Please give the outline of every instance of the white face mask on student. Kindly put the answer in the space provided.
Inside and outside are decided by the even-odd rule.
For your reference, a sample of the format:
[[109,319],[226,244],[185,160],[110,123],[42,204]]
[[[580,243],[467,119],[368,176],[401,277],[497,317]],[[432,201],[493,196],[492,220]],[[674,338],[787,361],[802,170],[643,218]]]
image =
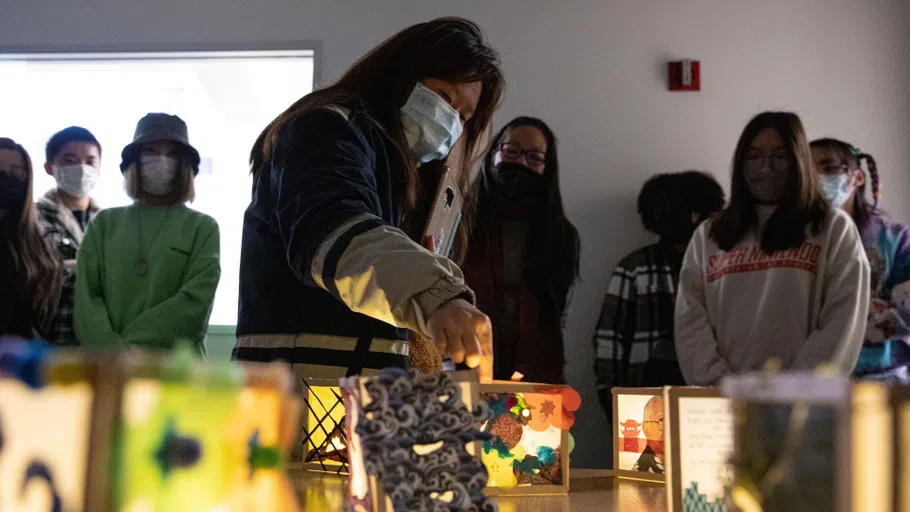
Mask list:
[[850,197],[853,191],[848,174],[844,174],[832,175],[826,174],[821,176],[821,181],[825,196],[829,199],[833,208],[841,208],[847,201]]
[[437,94],[422,84],[417,83],[407,101],[401,109],[401,119],[404,131],[412,156],[420,162],[424,163],[445,158],[461,135],[463,130],[459,113],[442,98]]
[[63,192],[72,197],[81,198],[89,194],[95,187],[100,176],[100,170],[92,165],[84,164],[72,164],[74,165],[53,166],[53,173],[58,188]]
[[140,158],[139,177],[140,181],[140,187],[146,192],[154,196],[164,196],[168,195],[173,191],[175,178],[177,173],[178,165],[177,159],[168,156],[160,155],[142,155]]

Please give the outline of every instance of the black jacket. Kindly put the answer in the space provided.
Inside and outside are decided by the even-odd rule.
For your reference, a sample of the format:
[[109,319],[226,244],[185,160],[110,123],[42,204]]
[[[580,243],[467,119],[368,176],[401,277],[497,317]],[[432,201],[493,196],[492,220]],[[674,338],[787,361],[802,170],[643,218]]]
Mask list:
[[425,330],[425,317],[446,301],[469,292],[456,265],[423,249],[399,230],[405,209],[405,181],[394,146],[381,127],[362,112],[328,106],[306,113],[280,130],[268,169],[256,169],[251,202],[245,213],[242,241],[236,358],[255,361],[284,360],[297,364],[339,367],[347,374],[390,366],[406,367],[408,330]]

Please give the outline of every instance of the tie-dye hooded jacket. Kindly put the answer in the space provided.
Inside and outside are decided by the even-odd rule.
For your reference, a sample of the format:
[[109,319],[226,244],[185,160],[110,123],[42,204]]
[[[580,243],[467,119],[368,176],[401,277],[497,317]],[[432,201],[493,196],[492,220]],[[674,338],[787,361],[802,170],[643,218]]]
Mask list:
[[871,298],[868,324],[866,334],[866,343],[862,349],[856,371],[860,375],[874,374],[894,368],[910,365],[910,227],[893,222],[880,215],[873,215],[863,226],[859,226],[863,243],[871,266]]

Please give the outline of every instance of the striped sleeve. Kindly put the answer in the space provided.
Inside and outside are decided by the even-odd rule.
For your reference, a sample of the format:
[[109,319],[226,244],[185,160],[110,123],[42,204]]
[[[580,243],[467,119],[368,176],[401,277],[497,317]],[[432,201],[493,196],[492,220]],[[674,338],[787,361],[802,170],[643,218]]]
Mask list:
[[306,114],[283,130],[276,146],[271,183],[277,201],[275,206],[279,229],[285,244],[288,263],[301,281],[324,289],[343,302],[352,310],[396,326],[426,333],[427,316],[445,303],[459,296],[474,299],[455,263],[426,250],[411,240],[405,233],[382,220],[375,171],[375,154],[363,133],[349,122],[346,111],[339,109],[320,109]]
[[608,390],[613,387],[625,385],[628,377],[628,352],[634,339],[637,311],[636,268],[630,268],[620,263],[614,272],[608,287],[595,335],[595,344],[596,356],[595,369],[598,389]]

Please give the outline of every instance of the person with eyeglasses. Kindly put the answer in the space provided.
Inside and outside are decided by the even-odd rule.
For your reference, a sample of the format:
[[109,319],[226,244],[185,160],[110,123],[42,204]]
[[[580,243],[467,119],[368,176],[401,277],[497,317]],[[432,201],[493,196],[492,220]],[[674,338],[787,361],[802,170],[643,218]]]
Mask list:
[[662,396],[654,396],[648,400],[643,410],[642,431],[646,439],[646,445],[638,459],[632,467],[632,471],[660,474],[665,474],[664,449],[664,404]]
[[698,229],[684,257],[675,312],[675,345],[682,373],[689,385],[715,386],[723,376],[763,369],[771,361],[781,370],[810,370],[828,364],[844,375],[853,372],[864,339],[869,301],[870,269],[858,230],[847,212],[831,208],[816,174],[802,122],[793,112],[765,112],[753,118],[742,133],[733,157],[731,200],[727,208]]
[[[881,194],[881,183],[875,159],[869,154],[861,151],[851,144],[837,139],[827,138],[813,141],[811,145],[812,155],[826,194],[833,207],[842,209],[852,217],[858,228],[871,268],[870,307],[865,339],[854,374],[860,378],[906,383],[910,382],[910,227],[893,221],[879,206]],[[871,201],[866,196],[866,184],[871,184]]]
[[559,185],[559,167],[556,136],[543,120],[529,117],[520,117],[511,121],[496,134],[473,188],[473,197],[476,202],[475,220],[463,269],[468,283],[477,295],[478,306],[491,318],[494,331],[494,379],[505,380],[522,377],[527,381],[549,383],[564,383],[564,349],[562,327],[571,289],[578,276],[580,247],[578,232],[565,215]]

